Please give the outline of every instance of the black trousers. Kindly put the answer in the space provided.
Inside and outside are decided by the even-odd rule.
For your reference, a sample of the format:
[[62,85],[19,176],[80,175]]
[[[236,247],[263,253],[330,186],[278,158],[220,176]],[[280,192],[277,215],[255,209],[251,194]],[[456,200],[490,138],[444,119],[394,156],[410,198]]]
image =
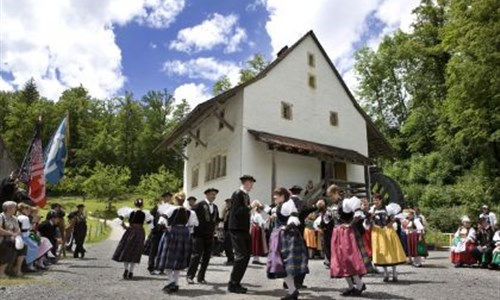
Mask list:
[[83,246],[86,236],[86,231],[82,232],[73,233],[74,241],[74,242],[76,246],[74,252],[74,256],[78,256],[78,254],[84,254],[85,252],[85,250]]
[[331,241],[333,230],[333,229],[328,228],[324,230],[323,241],[323,248],[325,256],[328,262],[330,262],[331,256]]
[[248,231],[235,231],[231,230],[230,232],[231,240],[235,255],[233,267],[230,277],[230,284],[240,284],[241,281],[245,273],[250,259],[251,241],[251,237]]
[[154,270],[155,270],[155,261],[158,251],[160,240],[161,240],[162,232],[161,232],[150,233],[153,234],[153,235],[151,239],[151,244],[150,253],[148,259],[148,269],[150,272]]
[[205,275],[211,256],[213,245],[213,236],[209,236],[205,237],[194,237],[191,259],[187,273],[187,278],[194,278],[201,260],[201,265],[199,270],[197,279],[200,281],[205,279]]
[[228,262],[234,262],[234,254],[233,249],[230,232],[227,230],[225,230],[224,233],[224,251]]

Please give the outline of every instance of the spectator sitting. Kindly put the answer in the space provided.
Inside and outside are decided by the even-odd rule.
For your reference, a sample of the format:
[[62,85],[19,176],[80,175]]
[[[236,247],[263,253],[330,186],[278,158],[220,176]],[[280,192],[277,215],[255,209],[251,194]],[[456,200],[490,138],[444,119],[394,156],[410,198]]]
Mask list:
[[51,253],[55,256],[57,256],[57,249],[60,242],[60,236],[58,233],[59,226],[61,219],[60,214],[52,210],[47,216],[46,220],[40,223],[38,230],[39,230],[41,236],[48,239],[52,245]]

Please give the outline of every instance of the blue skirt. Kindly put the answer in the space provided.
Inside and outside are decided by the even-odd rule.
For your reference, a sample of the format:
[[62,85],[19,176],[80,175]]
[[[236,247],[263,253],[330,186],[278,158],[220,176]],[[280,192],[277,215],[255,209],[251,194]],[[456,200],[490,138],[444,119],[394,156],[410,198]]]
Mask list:
[[188,267],[191,253],[191,240],[189,230],[189,228],[184,226],[173,226],[170,230],[166,231],[161,238],[155,263],[155,269],[162,271],[166,269],[175,270],[182,270]]
[[27,247],[27,253],[25,257],[25,260],[27,264],[33,263],[36,259],[40,258],[38,256],[38,244],[27,235],[22,235],[22,239],[24,243]]
[[288,275],[296,276],[309,273],[308,264],[308,252],[304,240],[299,231],[295,226],[287,229],[278,228],[274,229],[271,235],[268,258],[267,269],[267,277],[271,279],[282,278],[286,277]]

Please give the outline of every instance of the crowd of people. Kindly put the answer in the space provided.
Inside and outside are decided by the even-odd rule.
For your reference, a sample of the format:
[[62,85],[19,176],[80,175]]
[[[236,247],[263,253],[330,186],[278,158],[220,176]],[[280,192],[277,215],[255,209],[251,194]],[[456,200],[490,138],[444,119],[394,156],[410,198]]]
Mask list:
[[76,246],[73,254],[75,258],[85,256],[85,250],[83,246],[87,232],[84,205],[78,205],[76,210],[67,215],[68,222],[65,221],[66,214],[63,210],[61,205],[54,203],[44,219],[40,214],[39,208],[32,205],[31,201],[23,201],[22,191],[18,186],[18,172],[14,171],[0,183],[0,199],[2,203],[0,209],[0,279],[7,276],[18,277],[26,273],[38,272],[47,270],[49,265],[57,263],[58,259],[65,254],[65,250],[71,250],[73,242]]
[[[135,202],[136,209],[127,216],[122,216],[123,221],[128,218],[128,225],[122,224],[126,230],[113,256],[113,260],[124,263],[124,279],[133,279],[134,268],[144,254],[148,254],[148,269],[152,275],[167,274],[167,281],[163,289],[166,293],[176,293],[179,289],[180,270],[186,270],[186,280],[188,284],[207,284],[205,276],[213,254],[224,250],[227,259],[226,264],[232,266],[227,287],[230,293],[242,294],[248,291],[241,283],[249,263],[266,265],[267,279],[283,279],[283,287],[288,291],[282,299],[297,299],[300,289],[306,288],[304,281],[309,271],[309,259],[317,256],[324,257],[326,265],[332,278],[345,278],[348,288],[341,294],[345,296],[361,295],[367,287],[361,278],[369,272],[378,272],[377,267],[381,268],[384,282],[398,281],[397,265],[409,263],[416,267],[422,266],[422,258],[428,255],[424,237],[426,221],[417,208],[404,210],[396,203],[384,204],[380,195],[374,195],[371,207],[369,199],[360,199],[356,197],[347,197],[342,189],[334,184],[327,189],[327,196],[312,203],[305,203],[300,196],[303,189],[299,186],[277,188],[273,193],[273,205],[265,205],[257,200],[251,201],[250,193],[256,181],[252,176],[246,175],[240,178],[241,185],[226,202],[224,208],[220,213],[215,201],[219,191],[213,187],[205,191],[205,199],[199,201],[193,196],[188,197],[182,192],[176,194],[164,193],[160,202],[150,213],[153,217],[151,224],[152,229],[147,238],[143,227],[149,213],[142,210],[143,201],[139,198]],[[267,256],[265,264],[260,258]]]
[[482,268],[497,269],[500,265],[500,231],[497,227],[496,215],[489,211],[489,206],[485,205],[482,208],[482,212],[479,216],[476,228],[473,227],[471,220],[468,216],[461,217],[461,225],[454,234],[452,243],[451,256],[452,263],[457,267],[461,267],[465,265],[474,265],[478,264]]

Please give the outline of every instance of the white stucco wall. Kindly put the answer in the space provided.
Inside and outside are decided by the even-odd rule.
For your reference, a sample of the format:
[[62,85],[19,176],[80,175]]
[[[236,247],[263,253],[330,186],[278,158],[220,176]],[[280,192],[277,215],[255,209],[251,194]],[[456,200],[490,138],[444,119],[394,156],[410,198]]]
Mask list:
[[[239,181],[238,179],[241,175],[241,146],[242,120],[242,96],[241,93],[228,100],[225,110],[225,118],[234,128],[234,132],[225,127],[219,131],[219,122],[217,118],[213,116],[208,117],[199,127],[193,128],[193,134],[199,128],[201,140],[208,144],[206,148],[201,145],[195,146],[195,140],[192,139],[186,149],[186,154],[189,159],[185,161],[184,170],[184,183],[183,190],[189,196],[194,196],[200,199],[204,198],[203,192],[208,188],[213,187],[219,189],[219,194],[216,203],[221,209],[224,205],[224,199],[230,197],[232,193],[239,187]],[[226,168],[226,176],[205,182],[206,164],[211,157],[219,154],[226,155],[227,159]],[[192,180],[192,169],[195,165],[199,167],[199,173],[198,186],[195,188],[191,188]]]
[[[354,150],[364,155],[368,155],[366,124],[364,119],[355,108],[328,63],[311,37],[307,37],[300,45],[269,72],[265,78],[258,81],[245,88],[244,95],[244,126],[248,128],[339,147]],[[293,120],[286,120],[281,117],[281,101],[291,104],[293,108]],[[337,127],[330,125],[330,111],[337,112],[339,123]],[[316,89],[311,89],[308,84],[309,73],[316,76]],[[313,53],[316,61],[314,69],[308,65],[308,53]]]

